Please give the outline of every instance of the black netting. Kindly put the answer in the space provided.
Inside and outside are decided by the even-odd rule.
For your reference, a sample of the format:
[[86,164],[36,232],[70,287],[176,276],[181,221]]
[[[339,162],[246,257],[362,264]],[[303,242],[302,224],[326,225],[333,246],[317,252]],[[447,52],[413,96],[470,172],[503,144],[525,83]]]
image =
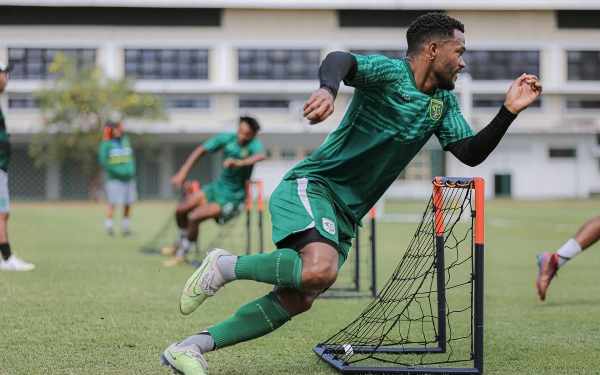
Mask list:
[[84,172],[79,162],[71,159],[67,159],[61,163],[61,171],[60,175],[61,189],[61,198],[67,200],[86,200],[90,199],[90,183],[89,179]]
[[39,168],[35,167],[33,159],[29,156],[27,147],[20,147],[13,145],[11,153],[11,158],[8,171],[9,175],[9,192],[11,200],[41,200],[46,198],[47,186],[47,171],[45,167]]
[[[222,225],[211,219],[201,222],[197,248],[191,249],[187,256],[189,262],[193,265],[198,265],[204,259],[206,252],[216,247],[225,249],[236,255],[242,255],[250,253],[261,253],[264,249],[264,232],[265,228],[264,215],[259,209],[259,200],[257,187],[253,186],[250,197],[252,202],[250,209],[246,206],[238,215]],[[177,243],[179,237],[174,212],[175,206],[162,223],[157,224],[157,229],[154,236],[139,249],[144,253],[151,254],[159,254],[163,248],[169,247]]]
[[[473,315],[474,285],[473,281],[474,269],[474,221],[475,212],[472,182],[461,185],[445,186],[438,190],[440,194],[433,194],[415,234],[409,246],[389,280],[371,303],[354,321],[314,349],[326,360],[335,366],[344,366],[344,373],[400,373],[410,367],[413,374],[420,367],[426,374],[436,368],[456,367],[465,362],[472,362],[474,339]],[[353,372],[352,368],[360,368],[362,372]],[[385,370],[375,368],[384,366]]]
[[136,156],[136,169],[137,187],[139,199],[155,199],[160,198],[161,174],[159,163],[155,158],[148,157],[145,152],[138,152]]

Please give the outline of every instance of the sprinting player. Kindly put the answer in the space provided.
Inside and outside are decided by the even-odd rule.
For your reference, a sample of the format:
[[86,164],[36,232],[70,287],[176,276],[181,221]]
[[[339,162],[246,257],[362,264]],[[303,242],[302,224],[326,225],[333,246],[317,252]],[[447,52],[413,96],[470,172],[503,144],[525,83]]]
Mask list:
[[538,254],[537,260],[538,264],[538,277],[536,283],[537,290],[539,298],[543,301],[545,301],[547,289],[552,279],[557,273],[558,269],[564,265],[568,261],[595,243],[600,239],[600,215],[588,221],[582,226],[574,237],[569,239],[563,246],[553,253],[545,252]]
[[[24,261],[12,253],[8,237],[7,225],[10,209],[8,183],[8,175],[7,170],[11,154],[11,146],[10,139],[7,133],[4,115],[0,107],[0,250],[2,257],[0,264],[0,270],[5,271],[29,271],[35,269],[35,265]],[[7,84],[11,68],[0,62],[0,92],[3,92]]]
[[130,215],[131,207],[137,200],[137,192],[135,176],[136,174],[136,169],[134,153],[129,139],[124,133],[121,123],[106,121],[103,139],[99,149],[99,158],[101,165],[105,168],[107,181],[105,186],[108,206],[105,222],[105,229],[108,235],[113,236],[113,215],[115,206],[124,206],[123,217],[121,223],[121,229],[124,236],[131,234],[130,227]]
[[238,279],[257,281],[275,285],[272,292],[239,308],[232,317],[167,348],[163,353],[162,362],[177,372],[185,374],[206,374],[205,353],[263,336],[276,330],[295,316],[309,310],[316,297],[335,282],[339,268],[347,257],[356,226],[433,134],[444,149],[451,152],[466,165],[474,166],[484,161],[496,146],[516,116],[534,102],[542,91],[542,86],[534,75],[522,74],[510,87],[503,106],[489,125],[475,135],[460,113],[457,100],[452,92],[459,73],[466,65],[463,59],[465,49],[464,26],[458,21],[442,13],[429,13],[416,19],[407,30],[408,51],[406,59],[394,60],[379,55],[364,56],[335,51],[327,56],[319,69],[320,87],[306,102],[303,115],[314,125],[324,120],[334,111],[334,101],[341,81],[355,88],[353,99],[340,125],[314,154],[297,165],[285,176],[270,198],[269,207],[272,216],[273,238],[277,250],[271,253],[237,257],[219,248],[209,253],[201,266],[187,281],[180,299],[180,309],[183,314],[190,314],[224,285]]
[[163,249],[163,255],[175,255],[164,262],[165,266],[173,266],[187,263],[186,257],[189,249],[196,247],[199,233],[199,226],[202,221],[212,218],[223,224],[238,215],[246,198],[246,181],[250,179],[254,165],[266,158],[263,146],[256,137],[260,129],[258,121],[251,117],[240,117],[237,133],[222,133],[210,139],[195,149],[171,180],[172,186],[180,188],[191,168],[205,152],[213,153],[223,149],[224,157],[223,168],[220,178],[216,181],[203,187],[179,204],[176,210],[176,219],[180,238],[177,244]]

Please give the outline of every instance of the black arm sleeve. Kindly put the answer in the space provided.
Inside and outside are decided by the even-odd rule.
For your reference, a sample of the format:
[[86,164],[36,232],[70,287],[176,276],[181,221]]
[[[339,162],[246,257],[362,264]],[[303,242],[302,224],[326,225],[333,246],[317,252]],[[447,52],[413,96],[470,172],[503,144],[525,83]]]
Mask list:
[[320,82],[320,87],[331,93],[334,98],[336,98],[340,85],[340,82],[345,79],[352,80],[355,76],[358,68],[358,64],[354,56],[345,52],[336,51],[328,54],[321,64],[318,75]]
[[505,106],[502,106],[499,112],[491,122],[474,136],[470,137],[448,144],[443,150],[449,151],[458,159],[463,163],[469,166],[473,167],[482,163],[497,146],[511,124],[517,116],[509,111]]

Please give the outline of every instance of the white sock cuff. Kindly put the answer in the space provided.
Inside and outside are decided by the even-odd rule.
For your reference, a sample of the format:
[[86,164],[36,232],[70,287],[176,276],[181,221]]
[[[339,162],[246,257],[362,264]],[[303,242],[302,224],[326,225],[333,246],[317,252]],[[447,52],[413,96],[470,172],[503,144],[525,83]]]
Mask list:
[[579,243],[573,238],[571,238],[559,249],[557,250],[557,254],[561,257],[563,258],[570,259],[582,252],[582,249]]
[[105,228],[108,229],[113,227],[113,219],[111,218],[106,218],[104,224]]
[[178,227],[177,230],[180,238],[182,238],[186,236],[187,234],[187,228],[182,228]]

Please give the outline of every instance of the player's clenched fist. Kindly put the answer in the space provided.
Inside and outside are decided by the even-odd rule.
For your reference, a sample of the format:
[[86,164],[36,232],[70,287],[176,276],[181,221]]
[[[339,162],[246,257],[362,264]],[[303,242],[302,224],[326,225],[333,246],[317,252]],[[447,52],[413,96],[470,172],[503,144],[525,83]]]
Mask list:
[[334,98],[329,91],[322,89],[317,89],[310,97],[303,107],[303,117],[305,117],[309,120],[309,124],[313,125],[323,121],[333,113],[334,109]]

